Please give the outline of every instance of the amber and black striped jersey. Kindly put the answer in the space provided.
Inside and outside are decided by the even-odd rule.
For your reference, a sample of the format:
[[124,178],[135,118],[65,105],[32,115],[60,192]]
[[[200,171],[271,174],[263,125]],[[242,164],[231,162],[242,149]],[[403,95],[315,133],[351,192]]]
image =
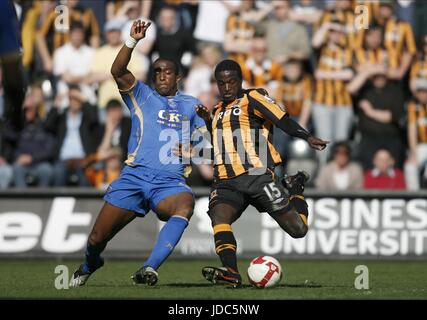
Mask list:
[[409,124],[415,124],[417,128],[418,143],[427,143],[427,104],[422,104],[415,101],[411,101],[408,105],[408,120]]
[[280,65],[276,63],[269,59],[263,61],[262,65],[257,65],[254,59],[250,58],[242,62],[239,63],[241,67],[243,79],[247,87],[263,87],[267,86],[271,87],[275,87],[282,78],[282,69]]
[[[400,63],[401,56],[405,53],[416,54],[416,46],[414,37],[411,25],[407,22],[395,18],[391,18],[385,22],[383,39],[384,47],[389,50],[393,50],[397,55]],[[358,35],[358,40],[359,44],[363,44],[365,29],[361,29]]]
[[[341,80],[327,79],[316,79],[316,91],[314,100],[316,104],[331,106],[348,106],[352,105],[351,97],[346,88],[345,81]],[[338,46],[333,46],[327,45],[322,48],[317,68],[322,71],[343,71],[341,70],[352,68],[353,60],[352,51],[348,48],[342,48]]]
[[[240,40],[251,40],[255,33],[255,25],[250,23],[241,17],[241,15],[238,11],[237,13],[230,15],[227,20],[226,26],[226,30],[227,34],[232,34],[233,39]],[[229,58],[238,62],[242,62],[246,60],[247,54],[243,53],[233,52],[229,52]]]
[[[55,22],[57,17],[57,13],[53,9],[47,17],[38,31],[43,37],[48,39],[48,45],[50,53],[53,53],[54,51],[68,42],[69,42],[69,32],[56,31]],[[71,10],[70,9],[69,19],[70,26],[74,22],[80,22],[83,26],[85,30],[85,39],[88,44],[91,36],[100,36],[100,31],[98,23],[92,9],[88,8],[83,8],[78,6]]]
[[319,28],[325,23],[333,21],[338,21],[344,26],[346,35],[343,39],[342,43],[339,43],[344,47],[349,48],[353,50],[359,45],[358,38],[359,38],[358,33],[355,27],[355,15],[352,10],[348,10],[340,11],[332,9],[333,10],[328,10],[324,12],[322,16],[316,24],[315,27],[315,31]]
[[404,53],[402,52],[408,52],[412,54],[416,54],[416,47],[413,33],[412,28],[410,24],[404,21],[396,19],[389,19],[385,25],[384,36],[384,47],[396,50],[399,57]]
[[411,67],[410,75],[410,79],[427,79],[427,55],[422,56],[424,57],[420,57],[416,59],[413,63]]
[[391,48],[387,49],[384,48],[370,49],[359,48],[355,50],[355,59],[357,65],[372,64],[383,64],[387,67],[392,68],[399,68],[399,58],[396,50]]
[[214,175],[216,180],[228,179],[238,176],[251,170],[272,168],[275,165],[281,163],[281,157],[272,144],[273,125],[278,122],[286,115],[286,111],[269,97],[260,93],[258,90],[244,90],[239,98],[228,104],[221,102],[214,108],[212,127],[212,134],[214,158]]
[[277,101],[281,102],[282,105],[286,106],[286,110],[290,116],[300,117],[302,109],[305,101],[312,101],[312,79],[309,75],[305,75],[296,81],[290,81],[284,76],[278,88],[275,96]]

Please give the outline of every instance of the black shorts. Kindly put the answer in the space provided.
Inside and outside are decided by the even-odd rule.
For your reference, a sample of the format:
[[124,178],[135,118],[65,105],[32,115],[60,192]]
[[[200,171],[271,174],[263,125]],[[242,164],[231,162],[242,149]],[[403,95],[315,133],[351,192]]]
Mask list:
[[218,204],[227,203],[236,209],[239,215],[250,205],[254,206],[258,211],[263,212],[272,213],[284,209],[288,210],[290,206],[289,198],[283,186],[275,177],[273,173],[269,171],[261,175],[250,175],[246,173],[231,179],[221,180],[215,181],[212,186],[209,201],[209,212]]

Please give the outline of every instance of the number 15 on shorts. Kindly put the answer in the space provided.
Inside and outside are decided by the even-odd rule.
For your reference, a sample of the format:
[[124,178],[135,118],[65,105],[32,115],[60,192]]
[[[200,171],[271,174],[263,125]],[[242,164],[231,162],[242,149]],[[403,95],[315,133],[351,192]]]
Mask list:
[[267,185],[265,185],[263,189],[270,201],[273,201],[277,199],[282,196],[280,189],[276,186],[275,182],[272,182]]

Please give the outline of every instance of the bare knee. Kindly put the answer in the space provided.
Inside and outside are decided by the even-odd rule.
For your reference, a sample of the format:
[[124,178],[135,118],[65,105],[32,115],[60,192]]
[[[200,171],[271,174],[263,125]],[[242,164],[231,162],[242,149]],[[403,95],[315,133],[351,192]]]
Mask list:
[[293,238],[304,238],[308,231],[308,227],[303,222],[300,226],[296,226],[290,230],[288,230],[288,234]]
[[188,220],[190,220],[193,214],[193,207],[182,207],[184,208],[177,209],[174,213],[173,215],[176,216],[180,216],[186,218]]
[[91,230],[88,241],[89,239],[90,244],[95,245],[93,246],[104,244],[107,240],[105,236],[100,231],[95,228]]
[[168,213],[162,212],[157,212],[157,215],[158,219],[164,222],[168,221],[171,217],[176,216],[184,217],[185,218],[189,221],[191,218],[193,214],[193,207],[183,207],[177,209],[172,212]]
[[293,238],[301,238],[306,235],[308,231],[308,227],[303,221],[299,215],[294,208],[289,209],[291,210],[286,211],[282,210],[274,213],[270,213],[270,216],[278,223],[282,230],[289,234]]
[[213,226],[221,224],[229,224],[231,225],[233,221],[232,217],[228,216],[230,215],[223,214],[217,211],[212,211],[214,212],[209,211],[208,214],[211,220],[212,227]]

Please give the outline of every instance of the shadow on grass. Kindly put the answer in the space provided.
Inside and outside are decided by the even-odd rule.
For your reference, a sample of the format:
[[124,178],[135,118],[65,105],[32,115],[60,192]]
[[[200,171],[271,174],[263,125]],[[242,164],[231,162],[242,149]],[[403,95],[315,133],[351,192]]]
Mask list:
[[[188,288],[198,288],[219,287],[235,290],[242,289],[249,289],[254,287],[251,285],[244,284],[238,288],[234,288],[227,284],[215,285],[208,283],[204,284],[200,283],[172,283],[168,284],[162,285],[162,287]],[[310,283],[306,284],[282,284],[274,288],[322,288],[323,286],[319,284],[313,283]]]
[[90,287],[97,288],[144,288],[155,289],[159,289],[160,286],[147,286],[147,285],[128,283],[130,284],[98,284],[88,285],[84,287],[87,288],[92,288]]
[[170,283],[161,286],[166,287],[185,288],[190,287],[195,288],[202,288],[213,287],[214,285],[210,283]]
[[322,288],[323,286],[319,284],[311,283],[307,284],[285,284],[277,286],[280,288]]

